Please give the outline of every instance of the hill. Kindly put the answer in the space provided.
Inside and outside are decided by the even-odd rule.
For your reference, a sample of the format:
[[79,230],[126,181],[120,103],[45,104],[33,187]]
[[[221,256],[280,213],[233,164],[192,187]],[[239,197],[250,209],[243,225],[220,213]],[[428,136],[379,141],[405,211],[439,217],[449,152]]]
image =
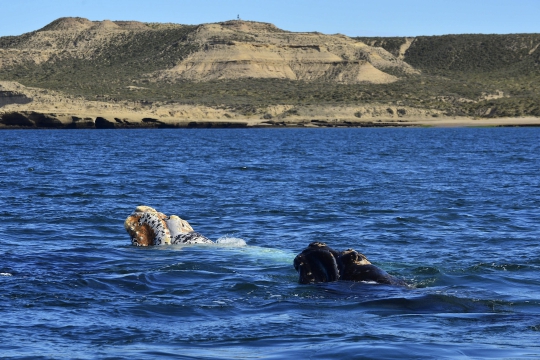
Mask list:
[[[38,30],[18,36],[0,37],[0,44],[0,109],[5,112],[11,109],[34,111],[74,111],[78,106],[93,107],[96,114],[108,108],[129,112],[147,110],[144,116],[156,115],[164,120],[208,118],[225,119],[254,118],[274,121],[286,119],[327,120],[334,116],[342,120],[354,121],[399,119],[403,121],[411,117],[465,116],[482,118],[540,116],[540,34],[426,36],[411,38],[351,38],[340,34],[298,33],[282,30],[271,24],[237,20],[211,24],[191,25],[144,23],[132,21],[92,21],[82,18],[61,18]],[[202,109],[198,116],[194,108]]]
[[[465,34],[463,35],[428,36],[412,38],[354,38],[374,46],[380,46],[422,72],[424,76],[432,79],[442,85],[446,85],[447,94],[441,94],[455,103],[449,111],[456,113],[460,112],[470,116],[522,116],[527,115],[540,116],[540,89],[539,85],[540,75],[540,34],[513,34],[503,35]],[[462,89],[452,88],[453,86],[462,87]]]

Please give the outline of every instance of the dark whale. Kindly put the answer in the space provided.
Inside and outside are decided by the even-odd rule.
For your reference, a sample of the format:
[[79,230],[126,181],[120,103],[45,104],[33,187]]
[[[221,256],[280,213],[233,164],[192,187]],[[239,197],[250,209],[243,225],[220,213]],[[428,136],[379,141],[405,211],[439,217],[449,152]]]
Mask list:
[[381,284],[398,285],[407,285],[404,281],[393,276],[369,262],[364,255],[352,249],[339,252],[329,247],[325,243],[317,242],[313,242],[294,259],[294,266],[299,274],[299,282],[302,284],[331,282],[339,280],[362,282],[373,282]]

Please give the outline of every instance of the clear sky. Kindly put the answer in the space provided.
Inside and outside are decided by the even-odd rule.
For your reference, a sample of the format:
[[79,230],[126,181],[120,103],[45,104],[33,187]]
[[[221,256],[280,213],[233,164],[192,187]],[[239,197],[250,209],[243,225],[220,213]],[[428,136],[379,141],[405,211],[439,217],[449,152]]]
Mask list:
[[239,14],[241,19],[268,22],[286,30],[295,31],[317,31],[329,34],[340,33],[352,36],[406,36],[474,33],[540,33],[540,0],[333,0],[0,0],[0,36],[17,35],[39,29],[59,17],[76,16],[96,20],[136,20],[146,22],[169,22],[185,24],[197,24],[235,19]]

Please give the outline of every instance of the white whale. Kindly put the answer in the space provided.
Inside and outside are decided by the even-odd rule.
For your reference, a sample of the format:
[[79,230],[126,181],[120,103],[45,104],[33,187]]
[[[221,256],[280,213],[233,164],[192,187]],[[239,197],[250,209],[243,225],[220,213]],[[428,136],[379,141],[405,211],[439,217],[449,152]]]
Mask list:
[[130,236],[132,244],[138,246],[148,246],[178,244],[210,244],[214,242],[194,230],[187,221],[175,215],[168,216],[148,206],[138,206],[132,214],[128,216],[124,223],[124,227]]

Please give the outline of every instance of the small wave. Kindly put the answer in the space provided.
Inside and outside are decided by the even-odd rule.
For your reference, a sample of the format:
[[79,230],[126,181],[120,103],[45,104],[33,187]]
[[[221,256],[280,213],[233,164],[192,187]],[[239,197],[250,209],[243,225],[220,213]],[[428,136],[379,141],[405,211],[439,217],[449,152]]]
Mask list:
[[0,273],[0,276],[12,276],[12,274],[10,273]]
[[216,240],[216,244],[218,244],[222,246],[237,247],[242,247],[247,245],[245,241],[246,240],[244,240],[240,238],[230,237],[224,236]]

